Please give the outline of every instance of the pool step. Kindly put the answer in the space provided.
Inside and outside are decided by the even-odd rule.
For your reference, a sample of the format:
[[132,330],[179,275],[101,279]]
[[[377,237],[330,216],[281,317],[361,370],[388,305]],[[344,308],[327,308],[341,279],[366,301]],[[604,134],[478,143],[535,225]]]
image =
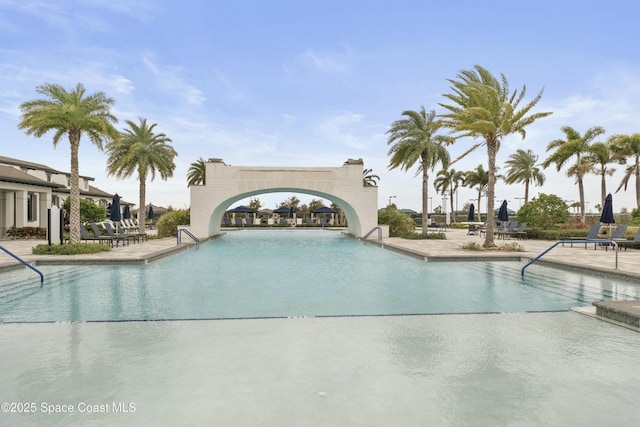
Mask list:
[[515,270],[509,265],[498,263],[493,263],[490,267],[483,264],[473,264],[472,268],[476,269],[480,274],[490,268],[491,274],[514,283],[523,284],[587,303],[588,302],[604,300],[637,300],[639,296],[637,290],[624,286],[624,290],[619,292],[605,289],[588,284],[568,283],[561,278],[552,275],[552,271],[547,268],[539,269],[535,271],[528,271],[524,281],[521,276],[519,270]]
[[[15,270],[9,273],[3,273],[4,284],[0,285],[0,305],[6,304],[28,296],[41,290],[41,285],[39,277],[33,275],[31,271],[26,269]],[[74,275],[74,278],[81,277],[86,277],[92,274],[91,267],[76,266],[71,267],[55,268],[49,267],[50,271],[45,272],[45,282],[43,286],[51,287],[67,283],[70,275]]]

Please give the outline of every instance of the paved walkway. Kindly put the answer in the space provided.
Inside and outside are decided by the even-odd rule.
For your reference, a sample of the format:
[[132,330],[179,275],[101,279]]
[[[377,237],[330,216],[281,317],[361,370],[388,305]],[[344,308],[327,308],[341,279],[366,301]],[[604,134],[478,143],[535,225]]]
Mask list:
[[[387,238],[380,242],[383,246],[424,258],[428,261],[441,261],[467,259],[531,259],[548,249],[556,241],[524,240],[495,240],[498,245],[505,243],[518,243],[524,248],[524,252],[490,251],[475,251],[462,249],[463,245],[470,242],[476,242],[481,245],[484,241],[484,237],[468,235],[466,230],[451,229],[446,232],[447,240],[408,240],[397,238]],[[175,238],[163,238],[122,246],[114,247],[112,251],[89,255],[62,256],[40,255],[32,255],[31,249],[38,244],[47,243],[39,240],[14,240],[0,241],[0,245],[28,262],[55,264],[56,263],[147,263],[176,252],[195,247],[194,243],[185,238],[182,244],[178,245]],[[559,264],[569,267],[607,273],[620,274],[640,279],[640,251],[632,249],[616,251],[598,246],[595,251],[593,243],[586,246],[578,243],[573,245],[558,246],[545,255],[540,262]],[[0,268],[17,265],[17,261],[0,251]]]

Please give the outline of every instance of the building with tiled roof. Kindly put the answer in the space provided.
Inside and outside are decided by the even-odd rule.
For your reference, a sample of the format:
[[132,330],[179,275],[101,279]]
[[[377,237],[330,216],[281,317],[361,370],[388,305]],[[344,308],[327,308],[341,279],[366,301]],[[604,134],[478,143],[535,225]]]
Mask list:
[[[47,210],[53,205],[61,207],[70,194],[70,173],[60,171],[46,165],[0,156],[0,238],[6,238],[8,229],[12,227],[46,227],[47,219]],[[80,197],[92,200],[98,204],[106,207],[111,201],[114,195],[89,184],[94,178],[80,175],[79,179]],[[130,203],[121,202],[122,206]]]

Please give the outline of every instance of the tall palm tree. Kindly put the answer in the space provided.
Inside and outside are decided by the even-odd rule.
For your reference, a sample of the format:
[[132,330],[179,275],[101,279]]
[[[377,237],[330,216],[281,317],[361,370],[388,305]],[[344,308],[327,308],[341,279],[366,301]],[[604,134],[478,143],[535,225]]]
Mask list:
[[188,187],[198,185],[206,185],[206,162],[201,156],[197,161],[192,163],[187,171]]
[[[526,136],[525,128],[540,118],[548,116],[551,112],[530,113],[532,109],[542,97],[542,89],[533,100],[524,105],[520,105],[526,94],[526,86],[523,86],[521,91],[510,91],[506,77],[501,74],[501,80],[496,79],[489,71],[477,64],[473,70],[466,70],[458,73],[457,80],[449,79],[452,92],[444,95],[452,104],[439,104],[449,112],[442,115],[442,125],[450,129],[455,140],[466,137],[479,138],[482,142],[474,145],[461,156],[462,157],[481,146],[486,145],[488,160],[487,212],[491,213],[494,209],[496,174],[496,157],[502,138],[513,133],[519,133],[524,140]],[[494,221],[488,221],[484,247],[494,247]]]
[[439,127],[436,118],[435,110],[431,110],[428,114],[423,106],[419,111],[407,110],[402,113],[405,118],[393,122],[390,129],[386,132],[389,136],[387,141],[388,145],[392,145],[388,153],[391,157],[389,164],[389,169],[400,167],[407,171],[418,162],[418,170],[416,174],[422,172],[422,232],[426,234],[428,230],[428,192],[429,170],[433,170],[438,163],[442,164],[443,168],[447,167],[450,160],[449,155],[444,145],[447,141],[446,137],[436,134]]
[[530,182],[540,186],[544,185],[545,177],[536,163],[538,160],[538,156],[534,154],[532,150],[517,149],[516,153],[510,155],[509,159],[505,162],[508,167],[504,180],[506,184],[525,183],[525,204],[528,203]]
[[33,135],[38,138],[50,131],[54,131],[53,142],[54,149],[62,137],[67,134],[70,145],[70,243],[80,243],[80,204],[79,181],[79,162],[78,155],[80,142],[82,134],[87,134],[90,140],[99,150],[103,150],[103,144],[108,141],[116,141],[119,137],[119,133],[113,125],[118,121],[111,113],[110,108],[115,103],[113,99],[100,92],[85,96],[86,89],[79,82],[73,90],[68,91],[59,85],[46,83],[36,87],[36,91],[47,98],[24,102],[19,106],[22,114],[18,128],[26,130],[26,135]]
[[634,162],[625,169],[625,174],[616,192],[618,192],[623,186],[625,191],[632,176],[635,176],[636,196],[636,206],[640,208],[640,133],[635,133],[631,135],[615,135],[610,138],[612,144],[612,148],[617,154],[626,158],[632,158]]
[[368,187],[373,187],[373,186],[377,187],[377,183],[380,179],[381,178],[377,175],[372,173],[374,171],[371,169],[364,169],[363,172],[363,186]]
[[463,172],[452,169],[442,169],[437,174],[434,184],[435,189],[443,196],[448,192],[451,196],[450,201],[452,216],[452,221],[456,222],[454,204],[454,195],[457,191],[460,184],[464,184],[465,176]]
[[606,176],[613,176],[615,169],[607,166],[612,163],[624,164],[625,158],[621,152],[617,152],[612,149],[611,137],[606,143],[598,142],[592,144],[588,150],[590,161],[594,166],[594,172],[601,176],[601,199],[600,204],[604,207],[604,202],[607,195]]
[[[478,193],[478,200],[477,204],[476,209],[478,216],[480,222],[480,207],[482,195],[484,193],[486,193],[488,187],[489,181],[489,172],[484,169],[481,163],[475,170],[465,172],[464,186],[471,188],[477,187]],[[488,215],[494,210],[487,210]],[[487,229],[490,222],[492,221],[487,221]]]
[[140,118],[139,126],[130,120],[125,121],[129,127],[122,134],[120,142],[110,142],[107,146],[108,157],[107,164],[107,175],[114,175],[119,179],[124,179],[130,177],[137,172],[139,183],[139,199],[138,220],[140,233],[145,233],[145,224],[144,217],[145,213],[146,181],[149,176],[153,182],[157,172],[163,180],[173,176],[175,168],[174,159],[178,154],[170,144],[171,140],[163,133],[155,134],[154,129],[157,124],[148,125],[146,119]]
[[579,191],[580,212],[584,222],[585,214],[585,206],[583,177],[594,170],[593,164],[588,157],[590,144],[597,137],[605,133],[604,127],[596,126],[592,127],[587,130],[583,136],[570,126],[565,126],[560,129],[565,133],[566,139],[557,139],[550,142],[547,147],[547,151],[556,149],[542,164],[544,168],[549,167],[553,162],[556,166],[558,171],[564,166],[569,159],[575,157],[576,161],[567,171],[567,176],[575,176]]

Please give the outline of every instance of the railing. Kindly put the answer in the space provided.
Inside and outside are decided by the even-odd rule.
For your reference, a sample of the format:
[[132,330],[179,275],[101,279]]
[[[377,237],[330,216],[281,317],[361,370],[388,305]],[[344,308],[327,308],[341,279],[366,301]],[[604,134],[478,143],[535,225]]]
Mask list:
[[600,243],[605,244],[611,244],[614,246],[615,258],[615,269],[618,269],[618,244],[614,240],[602,239],[592,239],[576,240],[570,239],[572,240],[562,240],[557,242],[534,258],[527,263],[521,270],[521,276],[524,277],[524,273],[526,268],[530,265],[534,263],[547,253],[560,244],[571,243],[583,243],[587,244],[592,243],[596,244]]
[[377,230],[378,232],[378,240],[382,240],[382,231],[381,227],[377,226],[375,227],[362,237],[362,240],[367,240],[367,239],[373,232]]
[[196,247],[199,248],[200,240],[187,230],[185,229],[178,229],[177,234],[177,244],[180,244],[181,242],[181,233],[183,232],[193,239],[196,244]]
[[44,277],[41,271],[29,264],[5,248],[1,246],[0,245],[0,249],[17,260],[24,265],[32,270],[38,274],[39,274],[40,278],[41,285],[43,284],[44,278]]

